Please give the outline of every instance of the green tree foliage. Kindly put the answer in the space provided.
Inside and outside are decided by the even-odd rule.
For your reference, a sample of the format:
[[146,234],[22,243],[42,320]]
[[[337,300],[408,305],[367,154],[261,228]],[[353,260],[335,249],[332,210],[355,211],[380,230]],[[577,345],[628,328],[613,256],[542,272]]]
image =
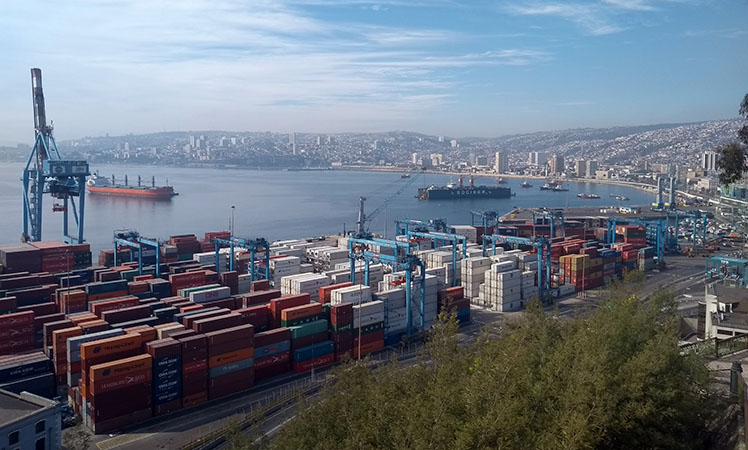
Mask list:
[[453,320],[437,329],[417,365],[391,364],[374,371],[353,362],[336,370],[337,382],[324,390],[320,400],[301,404],[299,413],[275,438],[272,447],[277,450],[322,449],[681,449],[704,448],[701,431],[705,428],[708,375],[701,360],[679,354],[676,322],[672,313],[672,297],[660,291],[645,304],[636,299],[632,282],[613,287],[602,306],[586,316],[571,321],[546,314],[538,302],[533,303],[523,315],[494,330],[485,330],[473,346],[458,346]]
[[719,176],[720,182],[724,185],[729,185],[741,179],[744,171],[748,170],[748,165],[746,162],[746,155],[744,149],[737,143],[731,143],[724,146],[719,149],[720,158],[719,163],[720,172]]

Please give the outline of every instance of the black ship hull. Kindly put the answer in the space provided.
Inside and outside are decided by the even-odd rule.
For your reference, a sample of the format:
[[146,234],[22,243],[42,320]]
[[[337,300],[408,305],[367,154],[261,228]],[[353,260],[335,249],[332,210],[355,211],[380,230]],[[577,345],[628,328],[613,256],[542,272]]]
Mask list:
[[422,200],[451,200],[477,198],[491,198],[495,199],[510,198],[512,194],[510,188],[503,187],[483,186],[476,186],[474,187],[466,187],[458,188],[444,187],[420,188],[418,192],[418,198]]

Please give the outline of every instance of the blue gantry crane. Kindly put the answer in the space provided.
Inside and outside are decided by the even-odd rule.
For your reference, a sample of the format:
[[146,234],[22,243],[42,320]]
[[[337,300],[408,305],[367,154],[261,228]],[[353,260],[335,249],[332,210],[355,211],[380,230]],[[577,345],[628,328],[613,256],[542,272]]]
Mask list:
[[[565,237],[565,226],[564,228],[565,218],[563,210],[552,210],[544,209],[542,210],[533,210],[532,217],[533,231],[535,225],[550,225],[550,237],[552,238],[556,237],[556,230],[560,225],[560,236]],[[537,222],[538,219],[541,219],[540,223]]]
[[714,256],[707,259],[705,269],[705,274],[708,279],[732,280],[739,286],[744,286],[748,285],[748,280],[746,280],[746,274],[748,271],[748,260],[721,256]]
[[409,230],[423,232],[435,231],[438,232],[448,232],[448,227],[444,219],[438,218],[430,219],[426,221],[414,219],[399,219],[395,220],[397,232],[398,235],[406,235]]
[[[690,211],[668,210],[666,213],[666,225],[669,235],[666,244],[669,251],[678,252],[681,250],[678,242],[678,237],[680,229],[680,222],[684,219],[692,219],[692,231],[691,242],[692,250],[696,251],[697,233],[697,225],[701,224],[701,250],[705,249],[707,241],[707,227],[708,219],[707,215],[697,210]],[[672,233],[669,231],[672,229]]]
[[499,213],[496,211],[477,211],[471,210],[471,225],[474,226],[477,224],[475,222],[476,218],[480,218],[481,222],[481,227],[482,225],[486,231],[491,227],[494,227],[498,225]]
[[549,297],[550,291],[551,267],[551,243],[548,239],[541,237],[529,238],[501,235],[484,235],[482,244],[483,248],[483,256],[487,256],[488,244],[490,242],[492,255],[496,255],[496,244],[507,244],[517,246],[535,247],[537,254],[538,268],[537,272],[538,294],[539,299],[543,301]]
[[359,211],[355,236],[361,238],[365,238],[372,237],[372,233],[369,232],[369,227],[373,218],[374,218],[383,211],[384,211],[389,202],[399,195],[411,185],[419,177],[413,177],[408,179],[393,193],[384,199],[384,200],[377,208],[367,215],[365,213],[364,208],[364,204],[367,198],[363,196],[359,197]]
[[217,238],[213,240],[215,248],[216,268],[216,272],[220,274],[220,247],[230,247],[229,271],[235,270],[235,255],[234,248],[240,248],[249,250],[250,254],[250,281],[255,281],[255,273],[256,253],[258,249],[264,250],[265,273],[264,272],[265,279],[270,280],[270,245],[266,239],[262,238],[257,238],[253,240],[240,239],[232,236],[228,239],[221,239]]
[[658,264],[662,265],[665,261],[664,257],[665,251],[665,236],[667,231],[667,227],[665,219],[654,219],[613,218],[608,218],[607,239],[607,243],[611,244],[615,242],[615,229],[617,224],[639,225],[645,227],[646,231],[647,244],[655,247],[655,254],[658,260]]
[[[35,130],[35,142],[25,167],[22,180],[23,188],[23,228],[22,241],[42,241],[42,211],[43,195],[47,194],[63,203],[53,205],[53,212],[63,212],[63,241],[76,244],[84,242],[85,185],[89,170],[88,162],[79,160],[62,160],[52,133],[53,129],[52,124],[47,125],[42,82],[41,69],[32,68],[31,72]],[[69,209],[70,207],[77,231],[74,235],[69,235]],[[76,196],[79,200],[76,207]]]
[[415,238],[421,238],[430,240],[436,244],[440,242],[451,243],[452,249],[452,286],[457,286],[457,248],[459,244],[462,244],[462,258],[466,258],[467,242],[466,237],[461,235],[448,233],[432,232],[424,232],[412,230],[406,230],[405,235],[410,243]]
[[[421,319],[420,330],[425,332],[425,264],[417,257],[410,254],[410,244],[402,242],[373,238],[362,238],[350,237],[349,242],[349,255],[351,271],[351,282],[355,284],[355,269],[357,260],[364,260],[364,284],[369,285],[369,270],[370,264],[384,264],[392,267],[394,271],[405,271],[405,280],[407,336],[413,334],[411,305],[413,300],[412,285],[414,267],[419,267],[421,275],[420,280],[420,315]],[[372,251],[371,247],[387,248],[393,251],[394,255],[390,255]]]
[[[143,275],[143,253],[144,249],[151,248],[155,250],[155,275],[157,278],[161,276],[160,265],[160,249],[161,243],[157,240],[149,239],[141,237],[139,232],[126,230],[117,232],[113,240],[114,246],[114,267],[119,263],[117,254],[119,246],[125,246],[133,248],[137,250],[138,264],[138,275]],[[130,252],[130,262],[134,258]]]

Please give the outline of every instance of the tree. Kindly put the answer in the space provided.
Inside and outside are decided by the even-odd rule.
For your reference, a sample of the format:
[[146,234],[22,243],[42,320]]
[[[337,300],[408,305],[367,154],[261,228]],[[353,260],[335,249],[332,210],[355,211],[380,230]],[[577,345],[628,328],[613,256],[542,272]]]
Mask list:
[[[721,184],[726,186],[736,182],[742,178],[743,174],[748,168],[745,151],[738,143],[733,142],[722,147],[719,150],[720,157],[719,164],[720,171],[719,178]],[[748,126],[744,126],[741,131],[745,130],[748,134]]]
[[[739,139],[744,145],[748,145],[748,124],[744,124],[740,129],[738,133]],[[746,94],[743,99],[740,106],[739,113],[742,117],[748,120],[748,94]]]
[[318,399],[302,404],[296,417],[280,431],[272,445],[273,449],[460,449],[627,449],[636,448],[691,449],[706,448],[703,431],[710,419],[707,415],[709,376],[701,360],[680,354],[672,296],[663,291],[652,296],[646,305],[636,298],[636,283],[625,283],[614,289],[596,311],[571,321],[548,315],[537,301],[532,303],[524,314],[482,334],[473,346],[459,347],[454,326],[449,323],[436,329],[417,365],[404,367],[392,363],[374,371],[353,362],[336,370],[336,382],[326,387]]
[[81,423],[79,423],[63,431],[62,442],[62,447],[67,450],[85,450],[89,449],[91,437],[91,432]]

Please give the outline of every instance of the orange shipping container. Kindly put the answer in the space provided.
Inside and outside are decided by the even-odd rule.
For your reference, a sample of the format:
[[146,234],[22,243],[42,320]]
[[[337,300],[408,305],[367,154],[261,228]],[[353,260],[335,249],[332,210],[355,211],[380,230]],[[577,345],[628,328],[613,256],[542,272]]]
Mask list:
[[53,354],[58,355],[65,356],[61,359],[66,362],[67,348],[67,340],[72,337],[80,336],[82,335],[82,331],[81,327],[70,327],[72,328],[67,328],[53,331]]
[[213,356],[209,358],[208,367],[212,368],[221,366],[254,357],[254,347],[248,347],[243,349],[242,349],[231,352]]
[[142,337],[138,334],[127,334],[123,335],[82,344],[81,349],[81,359],[88,359],[103,356],[109,354],[127,351],[140,348],[142,344]]
[[152,357],[148,354],[139,355],[93,366],[89,370],[90,376],[92,382],[101,381],[152,368]]
[[311,303],[311,304],[288,308],[281,311],[281,321],[290,321],[301,318],[316,315],[322,313],[322,303]]

